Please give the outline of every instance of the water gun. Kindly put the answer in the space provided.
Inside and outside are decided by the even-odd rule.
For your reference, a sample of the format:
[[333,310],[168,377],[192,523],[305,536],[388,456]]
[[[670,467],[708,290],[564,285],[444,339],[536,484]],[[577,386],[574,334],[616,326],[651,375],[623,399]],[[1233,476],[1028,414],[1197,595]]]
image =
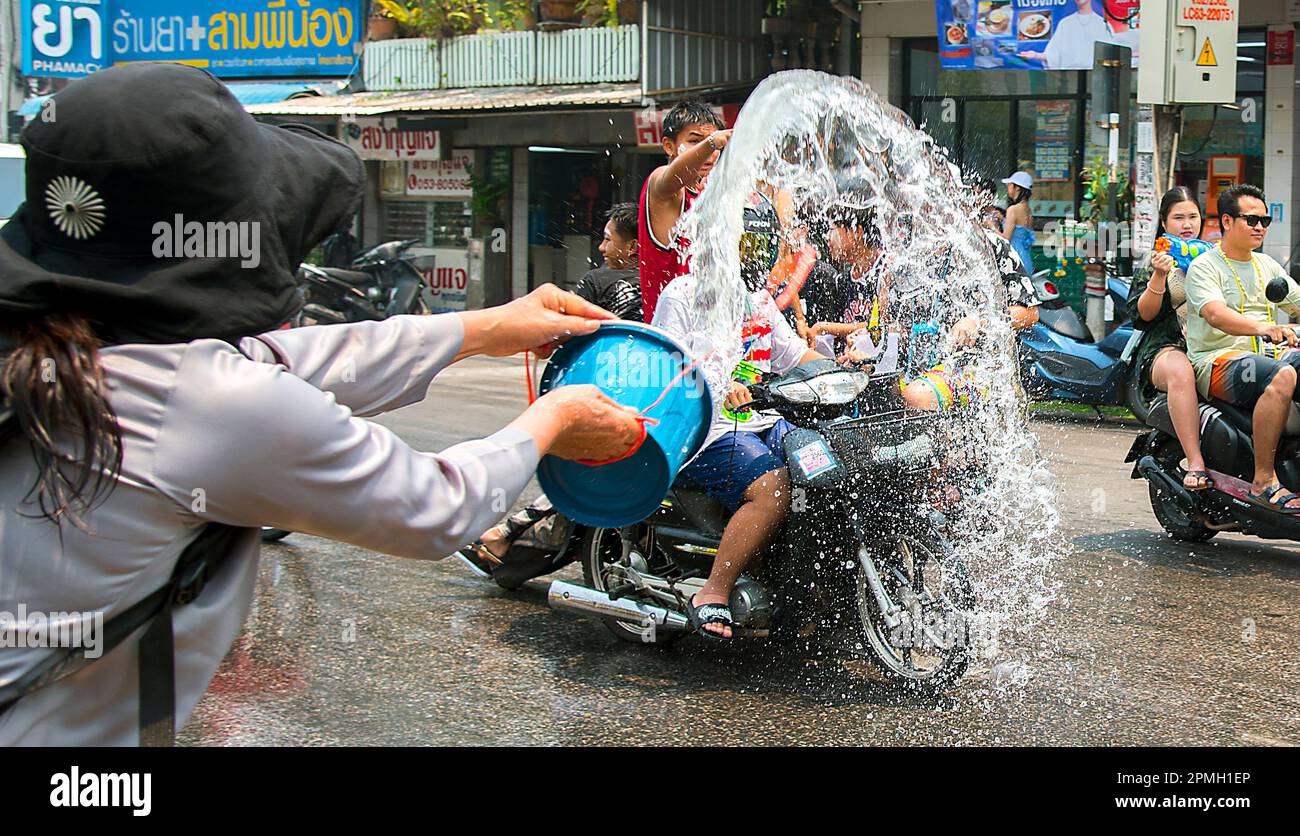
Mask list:
[[[732,373],[732,379],[748,386],[761,382],[762,372],[756,365],[746,361],[741,361]],[[729,420],[747,422],[753,417],[753,411],[747,408],[738,412],[732,410],[724,404],[721,411],[722,415]]]
[[816,250],[809,244],[799,250],[791,252],[778,260],[769,275],[767,286],[768,291],[773,294],[778,309],[783,311],[787,309],[806,281],[817,259]]
[[1212,248],[1212,245],[1205,241],[1197,239],[1187,239],[1163,233],[1157,240],[1154,248],[1156,252],[1168,254],[1173,258],[1177,267],[1185,273],[1194,259]]

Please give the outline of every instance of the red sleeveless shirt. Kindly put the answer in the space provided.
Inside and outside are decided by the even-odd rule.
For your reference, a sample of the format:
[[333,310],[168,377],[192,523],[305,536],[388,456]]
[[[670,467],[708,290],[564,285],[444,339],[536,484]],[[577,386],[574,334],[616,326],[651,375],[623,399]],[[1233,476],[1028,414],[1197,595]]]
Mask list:
[[[639,208],[640,218],[638,226],[639,273],[644,321],[648,323],[652,321],[660,293],[669,282],[689,271],[689,261],[684,254],[690,242],[684,236],[678,235],[675,241],[663,243],[656,239],[651,227],[648,199],[649,178],[647,178],[640,197]],[[685,188],[680,217],[689,211],[698,196],[697,192]]]

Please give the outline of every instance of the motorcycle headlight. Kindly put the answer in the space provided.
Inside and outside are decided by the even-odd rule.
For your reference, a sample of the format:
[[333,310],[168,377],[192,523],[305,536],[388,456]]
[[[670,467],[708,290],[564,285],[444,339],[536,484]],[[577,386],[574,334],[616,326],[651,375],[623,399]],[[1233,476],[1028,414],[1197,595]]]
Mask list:
[[806,380],[790,382],[776,386],[777,393],[788,401],[796,403],[839,405],[850,403],[860,395],[870,384],[870,376],[860,371],[842,371],[823,374]]

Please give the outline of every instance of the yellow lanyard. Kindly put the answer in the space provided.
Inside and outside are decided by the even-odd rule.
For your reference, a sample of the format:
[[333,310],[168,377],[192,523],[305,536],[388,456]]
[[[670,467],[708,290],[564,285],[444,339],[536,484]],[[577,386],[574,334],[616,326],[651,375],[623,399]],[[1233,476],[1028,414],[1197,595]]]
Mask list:
[[[1245,317],[1245,303],[1246,299],[1244,287],[1234,266],[1223,251],[1220,244],[1215,244],[1215,250],[1231,272],[1236,283],[1239,294],[1239,312]],[[1263,290],[1264,286],[1256,258],[1252,252],[1251,261],[1259,287]],[[1273,306],[1266,298],[1266,306],[1270,325],[1276,324],[1273,312]],[[1259,337],[1253,337],[1254,353],[1262,353]],[[1278,346],[1273,344],[1273,351],[1274,359],[1278,358]]]

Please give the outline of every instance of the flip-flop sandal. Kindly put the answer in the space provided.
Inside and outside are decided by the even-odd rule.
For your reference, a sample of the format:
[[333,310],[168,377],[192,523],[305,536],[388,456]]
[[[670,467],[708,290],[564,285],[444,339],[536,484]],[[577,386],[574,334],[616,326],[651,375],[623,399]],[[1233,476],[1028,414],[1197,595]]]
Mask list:
[[1298,494],[1287,492],[1279,498],[1278,494],[1286,490],[1281,484],[1274,486],[1262,493],[1257,494],[1252,491],[1248,492],[1247,499],[1252,504],[1280,513],[1288,515],[1295,515],[1300,514],[1300,507],[1288,508],[1287,503],[1300,498]]
[[469,545],[457,551],[454,555],[473,573],[477,576],[485,578],[492,578],[492,567],[501,565],[499,557],[495,563],[484,556],[493,554],[479,539]]
[[1209,477],[1208,471],[1204,470],[1192,470],[1185,473],[1184,480],[1189,476],[1200,480],[1204,483],[1198,487],[1189,487],[1185,483],[1181,486],[1186,490],[1194,492],[1205,490],[1213,486],[1213,484]]
[[[707,604],[695,605],[692,598],[688,603],[688,619],[695,632],[706,639],[713,641],[731,641],[734,636],[735,625],[732,620],[732,614],[728,606],[723,604]],[[729,638],[716,632],[705,629],[707,624],[720,624],[733,629],[733,636]]]

